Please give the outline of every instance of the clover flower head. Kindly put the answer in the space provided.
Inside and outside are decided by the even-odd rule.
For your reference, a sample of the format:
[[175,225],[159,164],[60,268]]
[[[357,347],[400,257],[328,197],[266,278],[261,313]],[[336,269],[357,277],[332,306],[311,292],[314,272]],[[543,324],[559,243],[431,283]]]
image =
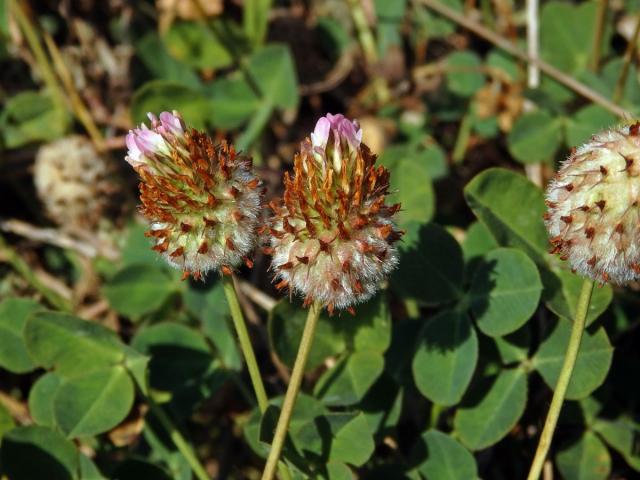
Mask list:
[[141,178],[140,188],[141,210],[152,226],[146,235],[155,239],[154,250],[162,254],[169,264],[184,271],[185,277],[191,274],[197,279],[210,270],[218,270],[228,274],[244,261],[251,265],[249,256],[255,245],[258,222],[262,201],[261,180],[254,174],[251,159],[235,152],[234,148],[225,142],[216,145],[205,133],[187,128],[179,113],[161,112],[159,118],[149,113],[150,127],[144,124],[130,132],[126,138],[127,152],[126,161],[132,165]]
[[368,300],[379,288],[380,284],[397,265],[398,255],[394,243],[403,235],[392,220],[401,205],[387,205],[385,201],[389,186],[389,173],[384,167],[375,165],[376,158],[362,141],[362,131],[356,122],[348,120],[342,115],[327,115],[318,120],[314,132],[302,143],[300,151],[295,157],[293,177],[286,173],[284,178],[285,190],[283,199],[270,203],[274,215],[269,228],[269,245],[266,250],[272,255],[272,267],[279,282],[277,288],[285,288],[304,296],[306,305],[316,300],[332,312],[336,309],[352,309],[353,305]]
[[640,122],[603,131],[595,135],[586,143],[573,151],[564,162],[553,180],[549,184],[546,195],[547,212],[545,216],[545,223],[551,239],[552,248],[551,253],[559,253],[561,259],[568,261],[572,269],[582,275],[598,281],[622,284],[640,278]]

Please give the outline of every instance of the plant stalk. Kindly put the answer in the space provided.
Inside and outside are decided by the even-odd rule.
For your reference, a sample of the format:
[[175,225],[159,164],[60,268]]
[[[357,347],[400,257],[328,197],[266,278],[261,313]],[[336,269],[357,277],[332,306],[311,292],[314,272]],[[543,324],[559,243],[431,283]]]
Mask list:
[[562,406],[571,378],[579,350],[583,333],[594,284],[594,280],[584,279],[571,332],[563,364],[554,392],[550,407],[532,464],[527,480],[538,480],[551,444]]
[[[264,413],[268,406],[268,399],[248,332],[244,318],[238,299],[235,284],[235,279],[232,275],[228,276],[224,275],[222,279],[223,287],[231,313],[235,328],[243,355],[248,369],[260,412]],[[287,465],[280,461],[277,466],[278,467],[279,475],[282,480],[290,480],[291,476]]]
[[282,451],[291,417],[300,388],[304,374],[306,364],[311,349],[316,328],[322,308],[320,304],[314,302],[309,309],[308,315],[302,336],[288,387],[283,401],[282,408],[273,439],[270,452],[262,475],[262,480],[272,480],[275,474],[275,470]]
[[153,399],[150,391],[147,397],[150,410],[158,420],[169,435],[172,441],[187,461],[196,477],[200,480],[211,480],[204,467],[197,458],[192,448],[172,421],[162,408]]
[[372,83],[377,99],[380,104],[384,104],[388,102],[390,98],[390,94],[389,89],[384,78],[375,70],[378,66],[378,54],[376,42],[367,21],[366,16],[361,4],[361,0],[348,0],[347,2],[351,11],[352,17],[358,33],[358,38],[363,51],[366,62],[372,74]]
[[592,47],[591,68],[592,71],[597,73],[600,65],[601,51],[602,40],[605,27],[606,16],[608,4],[608,0],[599,0],[598,3]]
[[7,244],[4,238],[0,234],[0,263],[6,263],[12,266],[15,271],[22,276],[27,283],[39,292],[50,305],[60,310],[67,312],[73,311],[73,305],[71,301],[50,288],[43,282],[39,278],[32,268],[11,246]]
[[615,103],[619,103],[622,99],[630,65],[637,47],[638,39],[640,32],[640,15],[636,21],[636,25],[634,31],[625,51],[623,59],[623,64],[621,72],[617,80],[612,99]]
[[9,7],[26,40],[40,70],[40,74],[52,97],[53,101],[56,105],[61,116],[60,120],[66,125],[68,123],[66,116],[67,107],[62,89],[58,83],[53,69],[41,44],[38,33],[25,13],[21,4],[16,0],[9,1]]
[[230,310],[236,332],[238,336],[240,346],[248,369],[260,411],[264,413],[268,405],[268,399],[264,385],[260,373],[255,355],[250,339],[244,318],[238,299],[234,283],[233,275],[223,275],[222,282],[224,291]]

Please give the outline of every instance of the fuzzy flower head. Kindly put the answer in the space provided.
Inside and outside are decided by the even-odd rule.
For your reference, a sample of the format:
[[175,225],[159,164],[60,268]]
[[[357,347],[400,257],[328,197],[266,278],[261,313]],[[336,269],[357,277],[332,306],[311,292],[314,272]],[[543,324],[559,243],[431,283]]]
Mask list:
[[370,298],[378,290],[380,282],[396,267],[398,260],[394,244],[402,235],[393,222],[393,215],[401,208],[399,204],[388,206],[385,201],[389,186],[389,172],[382,166],[375,167],[376,158],[362,142],[362,132],[358,125],[342,116],[329,114],[317,122],[314,132],[302,143],[300,152],[295,156],[293,177],[286,173],[284,178],[285,190],[283,200],[270,203],[274,214],[269,230],[270,245],[267,249],[272,255],[272,267],[279,281],[278,288],[286,287],[304,297],[306,305],[316,300],[331,312],[335,309],[345,309]]
[[186,127],[180,115],[175,112],[161,112],[159,118],[149,113],[150,127],[144,124],[130,132],[125,139],[128,149],[126,161],[132,165],[141,178],[140,189],[141,211],[152,225],[146,235],[155,239],[154,247],[171,265],[184,271],[185,277],[191,274],[197,279],[210,270],[219,270],[228,274],[243,261],[250,264],[248,257],[255,245],[257,224],[262,200],[261,182],[253,172],[251,160],[235,152],[233,147],[223,143],[215,145],[206,134]]
[[594,280],[622,284],[640,278],[640,122],[604,131],[595,135],[586,143],[572,152],[549,185],[546,196],[548,211],[545,215],[545,223],[551,237],[552,248],[551,253],[559,253],[561,258],[568,261],[573,270]]

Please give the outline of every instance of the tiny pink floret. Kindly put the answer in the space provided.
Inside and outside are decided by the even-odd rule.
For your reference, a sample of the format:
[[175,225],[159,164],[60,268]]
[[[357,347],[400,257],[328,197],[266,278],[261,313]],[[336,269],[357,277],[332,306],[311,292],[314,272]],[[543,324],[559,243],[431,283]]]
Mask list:
[[317,122],[314,130],[311,134],[312,145],[315,151],[321,153],[325,153],[329,141],[329,137],[333,134],[333,147],[339,154],[344,146],[351,152],[358,149],[362,141],[362,131],[357,121],[352,121],[348,119],[341,114],[329,114],[320,118]]
[[175,138],[184,135],[186,127],[177,111],[160,113],[159,118],[152,113],[147,113],[150,123],[150,129],[146,124],[142,123],[140,127],[130,130],[126,137],[126,145],[128,149],[128,153],[125,159],[129,163],[135,167],[146,163],[146,157],[163,154],[167,148],[168,142]]

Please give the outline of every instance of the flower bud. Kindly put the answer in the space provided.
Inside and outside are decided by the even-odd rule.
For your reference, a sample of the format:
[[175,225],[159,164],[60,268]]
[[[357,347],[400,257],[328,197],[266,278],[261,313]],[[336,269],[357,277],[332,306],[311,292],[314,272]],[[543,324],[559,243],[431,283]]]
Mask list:
[[330,310],[348,308],[369,298],[378,290],[380,282],[398,265],[398,255],[394,243],[403,235],[391,220],[401,205],[386,205],[385,200],[389,187],[389,172],[382,166],[375,167],[376,158],[362,142],[362,132],[356,122],[349,121],[344,116],[328,114],[317,122],[314,132],[302,143],[300,152],[295,156],[293,178],[286,172],[284,178],[285,190],[283,200],[270,203],[274,213],[269,230],[273,269],[279,281],[278,288],[287,287],[305,297],[305,303],[318,302]]
[[141,211],[152,225],[146,235],[155,239],[154,249],[163,255],[169,264],[184,271],[185,277],[191,274],[197,279],[210,270],[220,270],[228,274],[243,261],[251,263],[247,257],[254,247],[262,197],[259,178],[253,173],[251,160],[236,153],[233,147],[225,143],[215,145],[206,134],[186,127],[179,113],[161,112],[159,119],[150,113],[151,129],[143,124],[129,133],[126,138],[128,153],[126,159],[141,177],[140,189]]
[[623,284],[640,277],[639,223],[640,219],[640,122],[604,131],[595,135],[586,143],[572,152],[549,185],[546,196],[548,211],[545,215],[545,223],[551,237],[552,248],[551,253],[559,253],[562,260],[568,260],[573,270],[594,280]]

